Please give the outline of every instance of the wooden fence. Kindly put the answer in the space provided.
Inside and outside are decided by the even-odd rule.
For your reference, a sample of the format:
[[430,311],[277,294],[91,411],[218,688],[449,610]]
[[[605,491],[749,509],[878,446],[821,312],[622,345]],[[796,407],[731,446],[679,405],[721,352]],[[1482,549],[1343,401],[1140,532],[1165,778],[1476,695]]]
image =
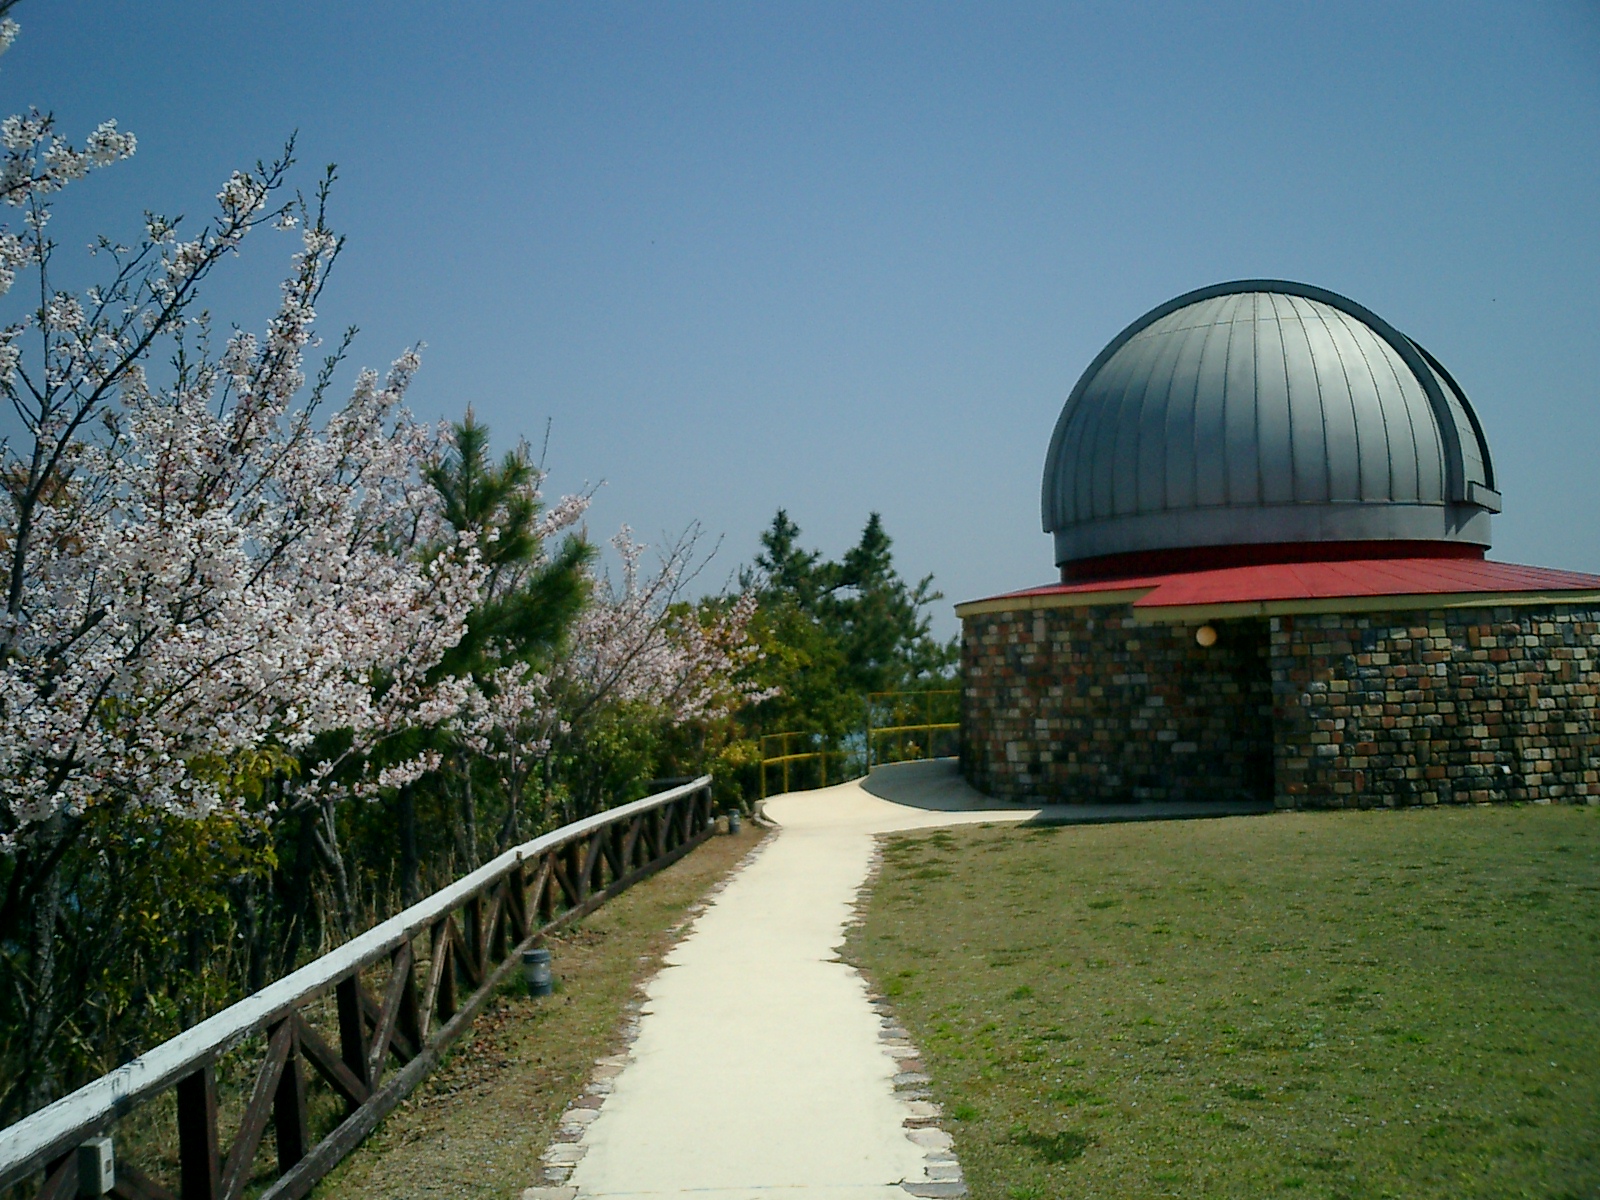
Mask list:
[[[176,1097],[178,1193],[182,1200],[235,1200],[262,1187],[256,1159],[270,1123],[277,1146],[277,1166],[259,1200],[299,1198],[359,1143],[429,1072],[520,962],[521,951],[688,852],[713,831],[711,779],[707,776],[564,827],[514,849],[348,943],[0,1132],[0,1191],[45,1173],[39,1200],[78,1195],[77,1147],[111,1131],[119,1118],[170,1089]],[[231,1141],[224,1146],[218,1119],[217,1059],[253,1037],[265,1038],[265,1052]],[[314,1145],[308,1125],[307,1083],[322,1080],[343,1102],[345,1117]],[[129,1200],[171,1200],[176,1193],[129,1164],[117,1162],[114,1195]],[[309,1009],[331,994],[336,1004],[337,1048],[308,1021]],[[386,977],[371,989],[361,976],[375,970]]]

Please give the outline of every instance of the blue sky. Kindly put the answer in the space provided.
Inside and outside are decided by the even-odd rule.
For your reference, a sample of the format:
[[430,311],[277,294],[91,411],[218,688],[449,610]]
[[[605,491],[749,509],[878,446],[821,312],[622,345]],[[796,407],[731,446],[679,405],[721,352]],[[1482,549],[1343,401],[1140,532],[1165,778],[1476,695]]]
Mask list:
[[[428,343],[413,405],[425,417],[458,415],[470,402],[503,440],[544,437],[557,491],[604,481],[590,520],[597,535],[625,521],[652,539],[696,520],[724,540],[707,578],[719,581],[750,557],[776,507],[787,507],[811,544],[841,554],[872,510],[882,511],[906,574],[933,573],[951,601],[1049,580],[1054,566],[1037,514],[1042,457],[1061,403],[1095,352],[1128,322],[1169,296],[1222,279],[1283,276],[1335,289],[1374,309],[1445,361],[1483,416],[1505,496],[1493,557],[1600,572],[1600,6],[1592,4],[409,4],[25,2],[15,11],[24,35],[0,63],[6,109],[51,108],[76,138],[110,115],[140,138],[139,154],[66,193],[54,230],[68,248],[100,231],[132,237],[143,208],[203,215],[223,178],[299,131],[302,186],[325,161],[340,164],[333,219],[350,241],[322,308],[325,330],[360,324],[355,361],[382,366],[406,343]],[[209,293],[222,320],[259,324],[292,243],[264,236]]]

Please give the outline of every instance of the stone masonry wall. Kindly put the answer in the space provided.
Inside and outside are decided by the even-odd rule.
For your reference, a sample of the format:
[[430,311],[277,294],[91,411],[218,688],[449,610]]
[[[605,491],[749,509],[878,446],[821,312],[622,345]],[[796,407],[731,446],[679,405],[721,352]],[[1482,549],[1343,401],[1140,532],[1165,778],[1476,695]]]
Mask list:
[[1218,622],[1219,644],[1203,649],[1194,641],[1195,626],[1148,626],[1135,623],[1127,605],[971,614],[963,622],[962,766],[969,781],[991,796],[1073,802],[1122,802],[1149,799],[1267,798],[1272,795],[1271,691],[1266,620]]
[[1600,803],[1600,609],[1554,606],[1285,617],[1270,620],[1278,804],[1293,807],[1404,805],[1459,802],[1544,801]]

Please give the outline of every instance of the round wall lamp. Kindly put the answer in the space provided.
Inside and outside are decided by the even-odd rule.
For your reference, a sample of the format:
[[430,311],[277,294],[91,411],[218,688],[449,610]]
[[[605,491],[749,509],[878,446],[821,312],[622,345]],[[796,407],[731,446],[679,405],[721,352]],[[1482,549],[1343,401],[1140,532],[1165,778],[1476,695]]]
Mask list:
[[1208,648],[1214,645],[1218,639],[1217,630],[1211,625],[1207,624],[1200,627],[1195,634],[1195,639],[1198,645]]

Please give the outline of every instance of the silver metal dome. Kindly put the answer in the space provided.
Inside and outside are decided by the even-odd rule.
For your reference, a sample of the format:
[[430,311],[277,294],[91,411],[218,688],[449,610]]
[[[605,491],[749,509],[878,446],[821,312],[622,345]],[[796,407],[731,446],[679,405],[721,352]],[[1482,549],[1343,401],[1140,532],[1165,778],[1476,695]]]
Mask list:
[[1178,297],[1136,320],[1100,353],[1073,388],[1055,428],[1045,467],[1042,501],[1044,530],[1054,534],[1057,564],[1102,556],[1185,548],[1273,543],[1426,541],[1489,545],[1489,514],[1501,510],[1487,442],[1466,395],[1433,356],[1374,314],[1338,294],[1297,283],[1257,280],[1216,285]]

